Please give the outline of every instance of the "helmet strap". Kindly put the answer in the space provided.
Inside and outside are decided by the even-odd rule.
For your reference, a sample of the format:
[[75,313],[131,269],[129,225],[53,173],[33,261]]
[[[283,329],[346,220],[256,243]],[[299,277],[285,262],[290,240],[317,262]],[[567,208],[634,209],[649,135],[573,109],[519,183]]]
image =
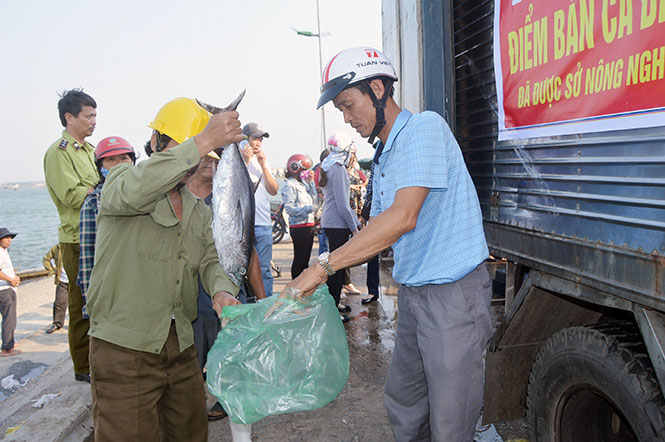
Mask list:
[[370,86],[371,78],[363,82],[366,91],[370,97],[376,110],[376,122],[372,132],[368,140],[369,144],[374,144],[375,139],[381,131],[386,123],[384,110],[394,82],[391,78],[386,81],[383,95],[381,98],[377,98]]

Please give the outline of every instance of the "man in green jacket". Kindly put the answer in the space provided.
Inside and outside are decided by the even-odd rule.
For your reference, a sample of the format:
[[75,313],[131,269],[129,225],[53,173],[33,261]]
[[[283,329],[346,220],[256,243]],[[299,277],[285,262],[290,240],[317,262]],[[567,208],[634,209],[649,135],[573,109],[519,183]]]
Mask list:
[[94,147],[84,140],[94,132],[96,121],[96,102],[92,97],[77,88],[63,93],[58,103],[59,116],[64,129],[61,136],[48,149],[44,157],[44,167],[47,189],[57,209],[60,219],[58,234],[63,263],[69,282],[68,290],[69,322],[68,335],[70,353],[73,363],[76,380],[90,382],[88,354],[89,341],[88,336],[89,321],[83,317],[82,309],[83,303],[80,289],[76,283],[79,263],[79,218],[80,208],[85,198],[93,189],[99,180],[94,159]]
[[43,262],[44,268],[48,271],[50,275],[54,275],[54,282],[56,286],[55,300],[53,306],[53,323],[44,331],[48,334],[52,333],[63,327],[67,308],[68,300],[67,296],[68,292],[68,279],[66,273],[63,268],[62,255],[60,248],[60,244],[55,244],[43,258]]
[[198,165],[201,158],[217,147],[242,140],[237,111],[225,112],[212,116],[193,100],[179,97],[163,106],[150,126],[154,129],[149,146],[154,152],[149,158],[133,167],[118,165],[109,172],[101,194],[95,257],[88,295],[87,310],[90,316],[90,352],[95,440],[99,442],[132,440],[153,441],[207,441],[207,427],[205,394],[202,375],[198,364],[191,323],[197,316],[198,277],[207,292],[213,294],[212,306],[219,315],[224,306],[239,304],[234,297],[238,290],[219,265],[211,230],[212,213],[203,200],[191,193],[183,183],[187,172]]

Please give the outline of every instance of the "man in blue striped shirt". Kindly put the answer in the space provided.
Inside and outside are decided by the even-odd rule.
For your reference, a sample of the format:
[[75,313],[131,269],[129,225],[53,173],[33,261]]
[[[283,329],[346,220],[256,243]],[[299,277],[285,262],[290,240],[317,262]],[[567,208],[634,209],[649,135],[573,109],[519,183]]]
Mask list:
[[492,332],[489,314],[491,287],[484,261],[489,255],[483,231],[481,212],[476,192],[467,170],[459,147],[446,122],[435,112],[413,114],[400,108],[392,97],[392,86],[397,77],[390,61],[374,48],[349,48],[336,55],[324,69],[319,107],[331,100],[342,113],[346,122],[372,144],[377,137],[380,141],[374,158],[373,193],[370,223],[347,243],[329,255],[319,257],[319,266],[311,267],[288,285],[308,293],[336,271],[359,263],[392,245],[394,253],[393,279],[399,283],[397,328],[395,346],[384,394],[385,403],[397,441],[432,440],[468,442],[472,440],[481,409],[483,396],[483,352]]

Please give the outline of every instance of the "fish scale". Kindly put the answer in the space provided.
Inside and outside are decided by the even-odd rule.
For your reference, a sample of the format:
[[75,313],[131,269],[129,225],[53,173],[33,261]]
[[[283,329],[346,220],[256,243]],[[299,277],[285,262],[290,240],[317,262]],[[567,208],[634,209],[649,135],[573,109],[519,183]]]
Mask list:
[[[248,269],[253,245],[254,235],[255,206],[253,185],[237,143],[233,143],[223,149],[213,180],[213,221],[212,225],[213,237],[220,264],[225,272],[236,286],[241,287]],[[227,108],[218,108],[198,101],[200,105],[213,114],[235,109],[244,96],[245,90]]]

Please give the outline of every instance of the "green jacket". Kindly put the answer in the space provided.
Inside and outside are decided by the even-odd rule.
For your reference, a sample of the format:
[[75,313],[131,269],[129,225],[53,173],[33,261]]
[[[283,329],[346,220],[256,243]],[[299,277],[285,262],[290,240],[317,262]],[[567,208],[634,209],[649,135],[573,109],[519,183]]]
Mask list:
[[98,183],[99,178],[94,159],[94,148],[90,143],[86,142],[82,145],[75,140],[69,133],[63,131],[62,136],[49,147],[44,157],[44,170],[47,188],[59,214],[60,224],[58,231],[59,243],[79,243],[79,220],[80,208],[87,194],[88,189],[93,187]]
[[183,208],[182,221],[176,217],[167,193],[174,188],[187,171],[200,161],[194,140],[191,139],[165,152],[153,154],[149,159],[134,166],[118,165],[111,170],[103,187],[98,218],[95,258],[88,295],[87,310],[90,315],[90,336],[130,349],[154,353],[160,352],[168,336],[171,320],[175,319],[180,352],[193,344],[193,332],[191,323],[197,316],[198,276],[207,293],[214,294],[221,290],[236,295],[239,290],[230,280],[220,266],[212,237],[210,208],[184,186],[180,190]]
[[[54,274],[54,281],[55,285],[59,285],[62,272],[63,264],[62,259],[62,255],[60,249],[60,244],[55,244],[43,258],[43,266],[50,274]],[[55,266],[52,264],[55,263]]]

